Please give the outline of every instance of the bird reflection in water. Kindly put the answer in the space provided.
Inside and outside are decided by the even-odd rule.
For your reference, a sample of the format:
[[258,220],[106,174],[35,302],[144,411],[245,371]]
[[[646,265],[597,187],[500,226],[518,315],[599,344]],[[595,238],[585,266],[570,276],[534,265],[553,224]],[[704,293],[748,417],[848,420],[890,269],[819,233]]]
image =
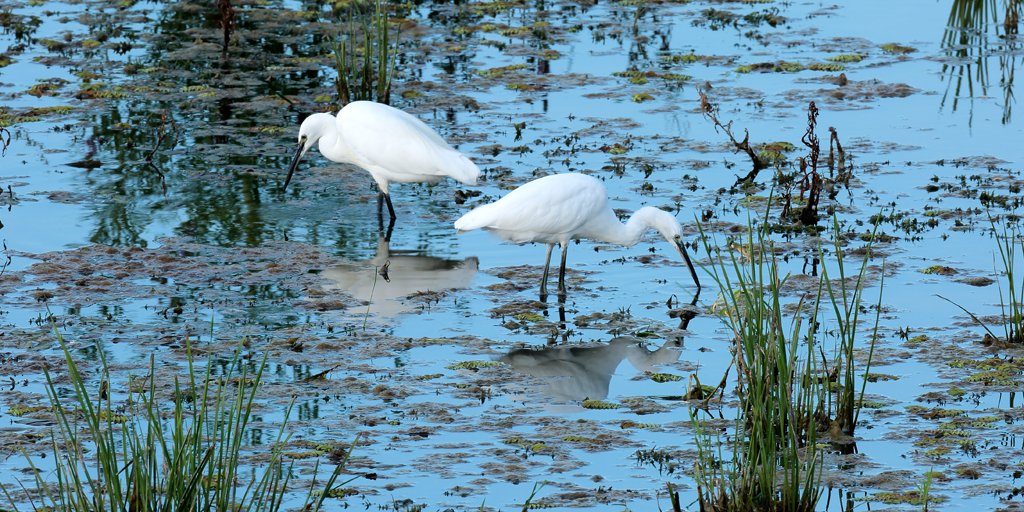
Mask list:
[[368,305],[369,314],[386,317],[417,311],[421,303],[408,298],[416,294],[469,287],[479,267],[478,258],[472,257],[461,260],[449,260],[425,255],[422,251],[408,250],[391,250],[386,236],[379,239],[377,255],[368,260],[342,264],[325,269],[321,274],[328,282],[324,286],[325,291],[341,291]]
[[622,361],[627,360],[639,371],[645,371],[655,366],[675,363],[681,355],[680,342],[669,340],[655,350],[648,350],[640,338],[627,336],[613,338],[608,344],[592,346],[562,346],[537,349],[515,349],[502,356],[500,360],[521,373],[545,379],[547,383],[545,393],[558,400],[573,401],[588,399],[602,399],[607,397],[612,376]]

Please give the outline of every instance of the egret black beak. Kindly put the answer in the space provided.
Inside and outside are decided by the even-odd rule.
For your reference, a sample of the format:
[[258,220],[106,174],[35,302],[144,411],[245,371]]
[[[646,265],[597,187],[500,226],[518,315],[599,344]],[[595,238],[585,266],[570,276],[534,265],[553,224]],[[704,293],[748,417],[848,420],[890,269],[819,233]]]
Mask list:
[[701,286],[698,277],[697,273],[693,264],[683,243],[679,238],[673,241],[673,244],[683,258],[688,267],[698,292],[701,290]]
[[294,154],[294,156],[289,168],[285,183],[282,189],[286,189],[298,164],[304,153],[305,143],[307,139],[304,135],[299,140],[298,146]]

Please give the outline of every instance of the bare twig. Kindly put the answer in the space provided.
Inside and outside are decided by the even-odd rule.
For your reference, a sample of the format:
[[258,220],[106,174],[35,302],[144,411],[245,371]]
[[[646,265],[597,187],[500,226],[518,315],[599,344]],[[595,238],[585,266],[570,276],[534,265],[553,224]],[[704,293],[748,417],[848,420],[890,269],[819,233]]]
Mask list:
[[749,144],[749,132],[744,128],[744,137],[742,141],[737,141],[731,130],[732,122],[723,124],[717,117],[718,107],[708,99],[704,92],[699,91],[702,115],[712,121],[716,128],[716,130],[720,128],[727,136],[736,149],[736,151],[743,151],[748,155],[752,162],[753,168],[746,176],[737,179],[736,184],[753,181],[756,177],[759,171],[768,167],[767,163],[760,158]]
[[838,188],[834,184],[841,184],[849,188],[849,182],[852,176],[852,165],[847,165],[847,159],[846,154],[839,140],[837,132],[833,126],[829,128],[830,134],[829,167],[832,178],[832,186],[829,192],[829,198],[834,199],[838,193]]
[[807,160],[801,158],[801,169],[803,176],[801,183],[801,198],[806,190],[808,194],[806,203],[800,214],[799,221],[805,225],[813,225],[818,223],[818,206],[822,185],[822,180],[818,172],[818,161],[820,153],[820,146],[819,139],[815,132],[818,110],[813,100],[808,106],[808,128],[801,140],[803,144],[809,148],[809,154]]

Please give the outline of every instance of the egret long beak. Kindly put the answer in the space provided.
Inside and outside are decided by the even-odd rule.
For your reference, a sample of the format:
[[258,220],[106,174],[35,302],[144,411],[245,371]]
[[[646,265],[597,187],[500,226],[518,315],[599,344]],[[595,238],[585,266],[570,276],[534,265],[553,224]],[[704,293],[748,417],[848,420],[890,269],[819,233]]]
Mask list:
[[299,138],[300,139],[292,161],[289,168],[285,183],[282,190],[286,189],[298,164],[305,152],[305,147],[306,137]]
[[682,241],[680,240],[674,240],[673,244],[684,260],[688,267],[695,284],[698,292],[702,289],[694,266]]

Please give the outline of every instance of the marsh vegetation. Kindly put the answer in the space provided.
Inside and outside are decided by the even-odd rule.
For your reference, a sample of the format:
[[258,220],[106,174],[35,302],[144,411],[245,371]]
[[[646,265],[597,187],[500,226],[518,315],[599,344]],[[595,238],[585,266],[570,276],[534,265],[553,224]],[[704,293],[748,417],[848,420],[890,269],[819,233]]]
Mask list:
[[[13,2],[0,8],[0,239],[0,363],[4,509],[361,508],[402,510],[580,508],[708,510],[993,509],[1019,506],[1022,282],[1020,121],[1012,116],[1022,3],[1015,0],[878,2],[825,6],[772,2],[350,2],[196,2]],[[568,295],[545,300],[536,293],[544,247],[506,245],[484,233],[454,234],[453,220],[539,176],[579,171],[603,180],[617,214],[652,205],[677,217],[704,286],[697,295],[686,267],[652,232],[632,249],[581,241],[566,272]],[[301,181],[282,189],[300,121],[313,112],[332,112],[356,98],[389,103],[422,119],[484,170],[477,188],[451,182],[395,186],[399,224],[385,233],[372,213],[377,192],[367,173],[308,156]]]

